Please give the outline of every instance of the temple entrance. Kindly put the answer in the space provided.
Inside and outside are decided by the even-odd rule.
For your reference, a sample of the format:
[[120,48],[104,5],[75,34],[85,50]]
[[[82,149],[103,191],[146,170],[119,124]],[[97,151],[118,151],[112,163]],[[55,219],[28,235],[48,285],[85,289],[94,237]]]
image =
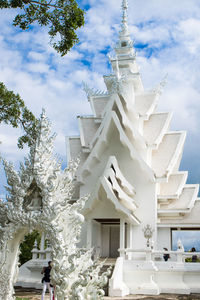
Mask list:
[[119,245],[119,239],[120,233],[119,235],[120,230],[119,229],[119,225],[115,224],[117,225],[102,225],[102,257],[106,257],[115,258],[119,256],[119,251],[118,253]]
[[[1,245],[0,262],[0,285],[2,288],[0,292],[0,299],[11,300],[15,299],[14,296],[14,285],[18,278],[19,272],[18,266],[19,264],[19,256],[20,250],[19,252],[20,245],[24,239],[25,236],[33,230],[38,230],[39,232],[39,226],[37,229],[34,225],[31,229],[28,225],[22,227],[15,231],[15,224],[10,223],[11,231],[13,226],[13,231],[14,233],[11,239],[5,239],[5,243]],[[48,232],[44,226],[45,233],[46,232]],[[52,236],[52,240],[54,240],[55,236]],[[34,277],[29,279],[34,281]],[[42,266],[40,267],[40,271],[41,273]]]
[[100,222],[101,224],[101,257],[104,257],[115,258],[119,256],[118,248],[119,250],[120,232],[120,226],[119,224],[120,220],[118,219],[97,219],[94,221]]

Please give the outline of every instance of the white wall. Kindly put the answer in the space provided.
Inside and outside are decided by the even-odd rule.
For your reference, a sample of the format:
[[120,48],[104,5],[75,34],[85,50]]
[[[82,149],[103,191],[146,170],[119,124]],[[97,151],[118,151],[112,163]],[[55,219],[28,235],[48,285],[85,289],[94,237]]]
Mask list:
[[106,225],[102,225],[102,257],[109,257],[109,250],[110,240],[109,242],[110,236],[110,227]]
[[92,220],[92,247],[101,247],[101,224],[94,220]]
[[157,232],[158,236],[157,241],[158,239],[157,244],[157,249],[159,250],[163,250],[164,246],[165,247],[169,250],[171,249],[171,229],[169,228],[158,228]]
[[100,199],[97,201],[96,201],[94,209],[87,214],[85,215],[86,219],[93,219],[104,218],[108,219],[111,218],[115,218],[119,219],[123,217],[124,219],[125,217],[126,216],[122,213],[116,210],[114,204],[108,199],[107,198],[105,193],[103,193],[99,196],[103,198],[101,199]]

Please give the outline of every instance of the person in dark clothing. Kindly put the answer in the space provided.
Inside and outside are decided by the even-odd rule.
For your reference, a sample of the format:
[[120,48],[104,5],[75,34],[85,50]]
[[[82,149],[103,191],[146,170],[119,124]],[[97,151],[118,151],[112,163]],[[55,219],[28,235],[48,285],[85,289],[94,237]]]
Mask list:
[[[164,260],[167,261],[168,261],[168,260],[170,257],[171,256],[167,253],[166,252],[163,256]],[[168,251],[168,249],[166,248],[162,248],[166,251]]]
[[[192,262],[197,262],[197,255],[193,255],[192,258]],[[192,247],[191,252],[196,252],[196,251],[195,247]]]
[[42,277],[43,288],[41,300],[44,300],[44,297],[46,292],[47,286],[50,294],[50,300],[53,300],[53,289],[50,284],[50,279],[51,265],[51,261],[48,262],[48,267],[44,267],[41,273],[42,274],[44,274],[43,279]]

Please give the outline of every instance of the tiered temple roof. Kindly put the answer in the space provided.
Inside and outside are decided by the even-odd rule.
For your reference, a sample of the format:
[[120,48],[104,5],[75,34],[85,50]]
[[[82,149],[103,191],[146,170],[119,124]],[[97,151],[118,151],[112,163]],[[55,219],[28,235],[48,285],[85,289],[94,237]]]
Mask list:
[[[193,215],[192,224],[199,223],[195,209],[200,212],[200,206],[198,198],[198,185],[186,185],[187,172],[179,171],[179,167],[182,156],[186,135],[185,131],[170,131],[170,124],[173,113],[157,111],[157,105],[163,85],[162,81],[156,90],[148,91],[144,90],[140,74],[138,70],[133,43],[130,37],[127,22],[127,3],[123,0],[123,9],[122,26],[115,49],[116,56],[109,58],[113,71],[112,75],[104,76],[107,91],[101,93],[89,88],[85,89],[94,116],[79,116],[80,137],[69,137],[68,142],[68,159],[73,158],[80,154],[81,162],[77,178],[80,186],[88,186],[86,190],[90,192],[95,190],[93,198],[100,197],[100,191],[104,190],[110,200],[122,209],[138,223],[142,222],[141,211],[138,215],[140,201],[137,186],[126,170],[125,165],[135,166],[148,180],[156,185],[155,198],[157,210],[157,225],[180,223],[184,225],[191,222],[190,214]],[[96,176],[97,182],[95,186],[89,186],[89,176]],[[132,172],[136,171],[133,167]]]

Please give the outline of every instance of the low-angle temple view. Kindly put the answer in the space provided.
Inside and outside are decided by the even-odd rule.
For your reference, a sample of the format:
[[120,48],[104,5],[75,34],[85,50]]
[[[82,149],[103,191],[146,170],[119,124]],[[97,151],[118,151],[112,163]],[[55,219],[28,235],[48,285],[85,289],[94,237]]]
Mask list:
[[[153,90],[145,90],[140,73],[133,41],[130,35],[128,24],[128,5],[127,0],[123,0],[121,27],[114,48],[114,55],[109,55],[109,59],[112,69],[112,73],[103,77],[105,83],[106,91],[95,90],[84,83],[85,101],[89,101],[91,108],[91,115],[81,115],[77,117],[80,135],[66,137],[66,143],[68,166],[74,161],[79,161],[73,180],[73,186],[69,205],[75,206],[83,197],[88,198],[77,214],[82,214],[84,218],[78,240],[75,244],[81,249],[92,249],[92,259],[99,259],[107,268],[111,266],[111,273],[108,285],[108,296],[113,297],[120,297],[137,294],[156,295],[163,293],[187,294],[200,293],[200,263],[193,259],[194,253],[184,249],[184,242],[180,238],[174,241],[177,232],[200,230],[200,198],[198,198],[199,184],[187,184],[188,171],[179,169],[182,157],[186,135],[186,131],[171,131],[170,126],[173,117],[171,112],[159,111],[157,106],[166,83],[166,77]],[[32,259],[20,267],[15,285],[24,287],[41,288],[41,266],[45,266],[49,260],[56,259],[52,254],[51,234],[46,235],[45,226],[41,224],[40,229],[44,229],[39,246],[36,241],[32,253]],[[48,195],[54,201],[53,195],[46,191],[43,176],[35,171],[28,183],[34,185],[30,193],[26,195],[22,208],[34,219],[34,211],[44,210],[44,195]],[[65,221],[65,211],[60,212],[59,224],[63,223],[63,228],[69,224],[70,209]],[[33,155],[33,164],[37,164],[42,157],[38,154],[37,159]],[[57,167],[55,163],[49,167],[45,163],[47,172]],[[62,197],[57,190],[55,199]],[[55,192],[61,184],[53,185]],[[49,183],[57,171],[55,171],[47,182]],[[35,155],[43,150],[38,150],[36,145]],[[64,233],[63,240],[68,236]],[[57,177],[59,183],[61,175]],[[38,224],[43,222],[38,219]],[[198,257],[200,252],[195,252]]]

